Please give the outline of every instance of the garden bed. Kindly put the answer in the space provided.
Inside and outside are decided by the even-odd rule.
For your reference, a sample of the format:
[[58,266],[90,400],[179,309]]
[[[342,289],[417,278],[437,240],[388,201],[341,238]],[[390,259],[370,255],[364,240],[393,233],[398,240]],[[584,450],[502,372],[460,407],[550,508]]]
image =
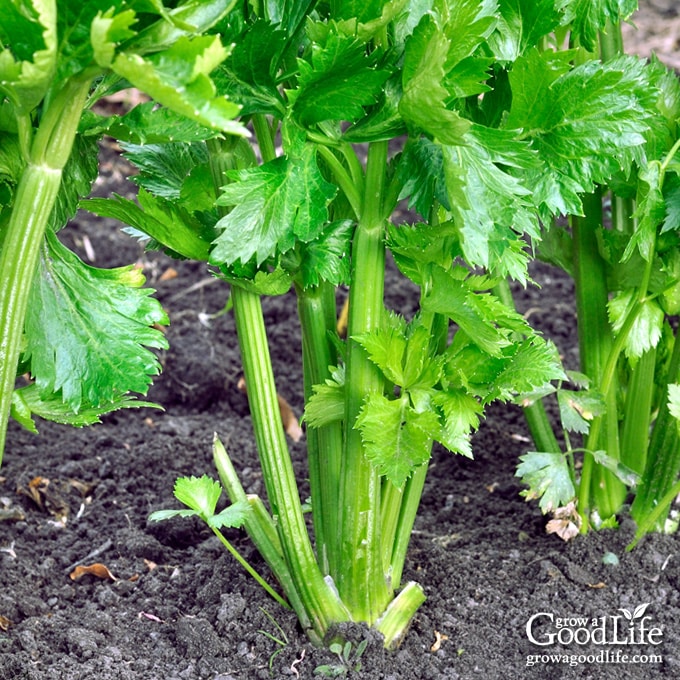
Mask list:
[[[177,476],[212,474],[211,441],[216,431],[231,453],[247,491],[264,495],[245,395],[237,387],[241,372],[232,315],[220,315],[229,291],[197,263],[178,263],[159,255],[148,256],[110,221],[93,221],[82,214],[63,237],[84,259],[105,267],[139,262],[170,316],[169,351],[161,356],[165,370],[148,395],[166,410],[129,410],[107,417],[101,425],[79,431],[43,422],[39,438],[11,423],[5,460],[0,473],[0,641],[0,679],[68,680],[314,678],[318,666],[340,663],[329,651],[313,648],[297,627],[296,618],[269,598],[198,521],[178,519],[158,524],[147,521],[151,511],[177,506],[171,491]],[[377,679],[488,678],[655,678],[680,676],[680,541],[677,536],[649,535],[633,553],[624,551],[635,530],[631,523],[566,543],[545,532],[545,518],[520,496],[521,486],[514,473],[519,456],[532,446],[519,408],[496,403],[474,438],[474,462],[436,447],[403,578],[421,582],[428,597],[399,651],[387,653],[373,636],[361,658],[362,668],[348,677]],[[540,286],[516,291],[520,311],[557,343],[569,368],[577,365],[572,283],[550,267],[536,264],[532,273]],[[264,301],[278,390],[299,416],[302,410],[300,344],[294,297],[290,294]],[[125,168],[110,149],[103,149],[103,180],[96,192],[124,191]],[[646,37],[661,20],[667,32],[676,20],[672,4],[657,2],[636,19]],[[412,289],[388,270],[387,304],[409,316],[413,302]],[[255,566],[267,572],[244,534],[229,530],[228,536]],[[637,643],[635,634],[645,616],[647,629],[659,628],[658,645]],[[292,445],[300,479],[304,479],[304,440]],[[618,629],[605,645],[594,635],[599,622]],[[109,571],[75,578],[78,566],[104,565]],[[551,632],[557,635],[564,620],[560,641],[540,646]],[[647,608],[629,624],[626,614],[647,603]],[[536,614],[535,642],[526,624]],[[364,632],[358,628],[348,634],[361,641]]]

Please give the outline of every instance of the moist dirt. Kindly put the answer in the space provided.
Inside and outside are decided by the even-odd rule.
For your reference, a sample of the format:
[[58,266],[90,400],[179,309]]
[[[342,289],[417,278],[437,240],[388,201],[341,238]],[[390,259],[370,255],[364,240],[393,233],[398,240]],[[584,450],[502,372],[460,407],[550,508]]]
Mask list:
[[[386,653],[376,636],[356,627],[346,632],[354,642],[348,663],[308,642],[293,616],[262,591],[200,522],[181,518],[154,524],[147,519],[154,510],[178,507],[171,493],[177,476],[215,474],[210,456],[214,432],[225,442],[248,493],[264,493],[246,397],[236,386],[242,374],[232,315],[223,312],[229,290],[199,265],[145,253],[112,222],[81,214],[61,236],[86,262],[107,267],[139,262],[170,317],[169,350],[160,354],[164,369],[148,396],[165,410],[134,409],[107,416],[102,424],[81,430],[40,422],[38,437],[11,423],[6,454],[0,473],[0,680],[242,680],[339,677],[396,680],[541,678],[649,679],[680,677],[680,538],[676,535],[651,535],[632,552],[625,551],[635,527],[625,519],[618,529],[593,533],[566,543],[545,531],[546,518],[520,495],[522,486],[514,474],[519,456],[532,448],[522,413],[515,405],[493,404],[473,440],[474,461],[435,448],[403,578],[420,582],[428,595],[399,650]],[[531,271],[538,285],[514,290],[519,310],[558,345],[568,368],[577,368],[578,356],[572,283],[556,269],[538,263]],[[264,309],[278,389],[299,416],[302,412],[300,334],[293,295],[264,300]],[[127,169],[110,148],[104,148],[98,194],[125,190]],[[414,290],[389,267],[385,302],[408,316],[414,312]],[[228,530],[227,537],[265,575],[266,568],[242,531]],[[303,440],[290,443],[303,497],[307,495]],[[672,4],[651,3],[655,18],[678,19]],[[353,652],[364,637],[368,640],[359,669]],[[81,566],[102,565],[94,574],[79,574]]]

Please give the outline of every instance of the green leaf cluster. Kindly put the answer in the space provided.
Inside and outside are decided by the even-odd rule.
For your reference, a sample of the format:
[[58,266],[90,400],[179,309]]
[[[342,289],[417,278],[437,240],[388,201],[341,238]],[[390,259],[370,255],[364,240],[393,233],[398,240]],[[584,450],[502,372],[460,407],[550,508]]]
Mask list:
[[[218,35],[206,32],[229,14],[232,2],[186,0],[167,7],[161,2],[88,2],[28,0],[2,1],[0,33],[0,272],[2,278],[0,343],[3,347],[1,437],[3,443],[8,409],[32,428],[31,413],[81,425],[117,407],[130,406],[129,392],[145,393],[161,366],[152,350],[166,347],[164,336],[153,326],[168,322],[162,307],[142,287],[142,274],[129,268],[106,271],[86,266],[57,240],[55,234],[75,215],[79,200],[88,194],[97,175],[98,138],[107,133],[132,143],[201,141],[219,134],[248,135],[237,116],[241,108],[218,92],[211,75],[229,54]],[[177,175],[164,181],[156,199],[145,203],[150,215],[122,199],[115,214],[140,227],[152,219],[169,234],[179,230],[177,252],[207,259],[204,235],[215,222],[200,215],[213,209],[214,195],[199,196],[190,188],[200,185],[194,176],[189,187],[191,214],[176,208],[167,199]],[[101,97],[132,86],[154,99],[123,116],[103,117],[91,109]],[[17,366],[30,373],[34,383],[12,399]],[[188,213],[193,220],[190,229],[180,230]]]

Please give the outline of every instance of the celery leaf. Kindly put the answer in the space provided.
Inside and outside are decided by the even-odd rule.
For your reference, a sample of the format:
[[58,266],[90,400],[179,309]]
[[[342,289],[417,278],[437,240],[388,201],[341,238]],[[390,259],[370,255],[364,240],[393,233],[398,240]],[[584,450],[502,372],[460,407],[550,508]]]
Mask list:
[[199,220],[179,203],[157,196],[152,195],[140,188],[137,196],[139,204],[115,194],[109,199],[95,198],[82,201],[81,207],[95,214],[116,219],[152,238],[174,254],[206,262],[209,255],[209,247],[214,234],[211,229],[206,228]]
[[489,38],[489,45],[499,60],[513,61],[528,49],[538,44],[540,39],[554,30],[560,20],[560,16],[555,10],[555,0],[507,0],[499,4],[500,16],[495,33]]
[[182,115],[210,128],[231,134],[244,135],[248,134],[242,124],[233,120],[240,112],[240,106],[216,94],[215,86],[209,75],[226,57],[228,53],[217,36],[200,36],[194,38],[182,37],[171,47],[163,52],[145,57],[134,53],[122,52],[116,56],[111,66],[112,70],[129,81],[134,86],[149,94],[158,102]]
[[89,404],[84,404],[76,411],[63,401],[60,394],[50,393],[42,393],[36,383],[16,389],[12,395],[12,417],[30,431],[38,432],[32,417],[37,416],[44,420],[77,427],[82,427],[100,423],[102,416],[123,408],[161,408],[156,404],[140,400],[128,395],[119,397],[112,401],[96,406]]
[[449,94],[443,83],[446,73],[446,65],[451,43],[443,30],[438,27],[430,15],[425,15],[406,44],[403,73],[403,95],[399,105],[399,110],[404,120],[410,127],[424,131],[439,141],[446,144],[464,144],[464,136],[471,124],[456,112],[447,108],[446,104]]
[[407,396],[392,401],[380,394],[372,394],[366,400],[361,410],[355,426],[360,430],[365,446],[367,458],[380,474],[386,476],[396,487],[401,487],[416,467],[428,461],[430,457],[432,440],[438,437],[441,429],[437,415],[431,411],[417,412],[409,403]]
[[299,75],[297,88],[288,92],[292,107],[293,116],[303,125],[307,126],[324,121],[354,121],[364,116],[364,108],[375,103],[380,95],[381,88],[390,72],[377,68],[375,60],[366,56],[366,45],[352,37],[342,36],[330,32],[325,45],[313,44],[311,50],[311,62],[298,60]]
[[235,206],[216,226],[223,231],[216,239],[210,261],[215,264],[240,262],[244,264],[255,257],[258,266],[266,259],[278,252],[283,253],[294,247],[296,239],[306,242],[312,241],[321,235],[328,219],[328,205],[336,193],[336,187],[324,179],[317,165],[315,148],[308,144],[297,157],[280,157],[260,166],[230,173],[232,182],[225,186],[218,200],[219,205]]
[[30,363],[30,371],[42,394],[61,391],[63,400],[75,412],[86,406],[99,407],[116,401],[129,392],[146,393],[152,377],[160,372],[159,360],[148,348],[167,348],[167,343],[162,333],[151,326],[168,322],[167,316],[157,301],[150,297],[152,290],[139,287],[145,282],[141,272],[133,267],[105,270],[88,267],[59,242],[54,234],[49,231],[41,253],[41,266],[37,271],[32,288],[26,320],[27,349],[24,356]]
[[526,171],[525,182],[534,189],[534,201],[553,214],[582,214],[582,205],[578,194],[591,192],[597,183],[606,184],[616,173],[629,171],[633,162],[642,160],[643,146],[652,120],[659,114],[656,109],[657,91],[650,84],[644,61],[632,56],[623,56],[603,64],[591,61],[569,70],[568,53],[557,55],[531,50],[516,61],[509,76],[513,93],[512,105],[505,123],[506,128],[524,129],[545,164]]
[[57,12],[55,3],[44,0],[18,3],[11,0],[0,0],[0,14],[2,18],[0,25],[0,92],[7,96],[19,114],[24,115],[34,109],[42,99],[51,84],[56,65],[57,51]]
[[539,505],[543,513],[547,513],[565,505],[573,499],[576,492],[567,461],[563,453],[537,452],[530,452],[519,457],[521,462],[517,467],[516,474],[530,488],[523,491],[522,495],[528,500],[539,499]]

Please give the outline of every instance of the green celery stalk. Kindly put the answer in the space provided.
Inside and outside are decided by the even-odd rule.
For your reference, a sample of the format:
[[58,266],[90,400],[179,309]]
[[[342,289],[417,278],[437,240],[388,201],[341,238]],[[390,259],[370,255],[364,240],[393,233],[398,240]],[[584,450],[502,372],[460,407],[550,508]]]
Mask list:
[[590,451],[603,450],[612,458],[619,460],[619,439],[616,394],[617,382],[613,374],[610,385],[602,386],[604,371],[613,346],[612,333],[607,314],[608,291],[605,263],[599,252],[596,232],[602,226],[602,201],[600,189],[583,198],[585,217],[572,218],[572,225],[574,244],[574,268],[580,356],[582,369],[604,392],[606,413],[597,420],[599,427],[592,427],[587,441],[579,490],[579,512],[583,518],[582,531],[588,531],[591,510],[596,509],[602,518],[608,518],[619,510],[625,496],[625,486],[609,471],[596,464]]
[[[302,505],[280,415],[260,297],[237,286],[232,286],[233,309],[256,441],[272,515],[278,531],[283,557],[311,627],[307,632],[313,640],[321,643],[331,624],[348,620],[347,611],[329,584],[325,581],[313,551],[302,512]],[[227,181],[226,171],[249,161],[239,154],[240,140],[231,138],[223,141],[214,139],[208,145],[211,152],[210,160],[215,186],[217,190]],[[275,153],[271,129],[263,116],[257,116],[254,122],[264,159],[273,158]]]
[[622,463],[639,474],[643,474],[645,469],[650,438],[650,423],[652,415],[652,405],[655,389],[656,349],[652,349],[645,352],[631,371],[629,382],[628,393],[626,397],[621,436],[621,459]]
[[28,298],[47,224],[60,188],[63,169],[70,155],[91,81],[74,79],[69,81],[52,101],[44,115],[30,147],[30,155],[18,186],[14,204],[0,253],[0,374],[0,464],[4,449],[7,426],[21,348]]
[[309,616],[317,639],[323,639],[330,625],[347,619],[347,613],[334,592],[324,579],[312,549],[301,508],[301,502],[280,416],[266,333],[259,296],[234,286],[232,293],[236,325],[256,440],[272,515],[277,526],[285,560],[288,565],[297,590]]
[[[648,519],[656,512],[657,521],[662,521],[667,514],[670,503],[665,504],[664,511],[659,511],[658,506],[676,481],[680,470],[680,433],[678,429],[678,421],[670,414],[668,403],[668,389],[666,389],[652,433],[649,445],[648,463],[638,487],[635,499],[631,507],[631,514],[639,527],[653,524]],[[667,385],[677,381],[680,370],[680,343],[676,336],[666,381]]]
[[385,257],[384,233],[385,221],[382,211],[382,204],[387,156],[387,142],[374,142],[369,145],[363,205],[352,248],[353,271],[351,280],[348,325],[348,345],[346,389],[345,452],[342,463],[340,488],[341,532],[341,566],[335,578],[342,600],[346,603],[354,618],[372,624],[384,611],[391,596],[385,576],[381,550],[380,521],[381,484],[379,475],[366,458],[361,434],[354,426],[367,394],[383,391],[383,381],[379,370],[369,359],[365,351],[352,337],[378,328],[382,324]]
[[[339,486],[343,438],[341,423],[332,423],[319,428],[308,428],[307,433],[307,444],[312,506],[318,557],[324,573],[336,573],[338,566],[338,514],[336,505],[339,494]],[[321,286],[305,289],[297,288],[299,317],[301,322],[305,402],[311,395],[313,385],[323,383],[330,375],[329,367],[336,365],[337,357],[334,348],[329,340],[329,333],[335,328],[335,297],[333,287],[324,282]]]

